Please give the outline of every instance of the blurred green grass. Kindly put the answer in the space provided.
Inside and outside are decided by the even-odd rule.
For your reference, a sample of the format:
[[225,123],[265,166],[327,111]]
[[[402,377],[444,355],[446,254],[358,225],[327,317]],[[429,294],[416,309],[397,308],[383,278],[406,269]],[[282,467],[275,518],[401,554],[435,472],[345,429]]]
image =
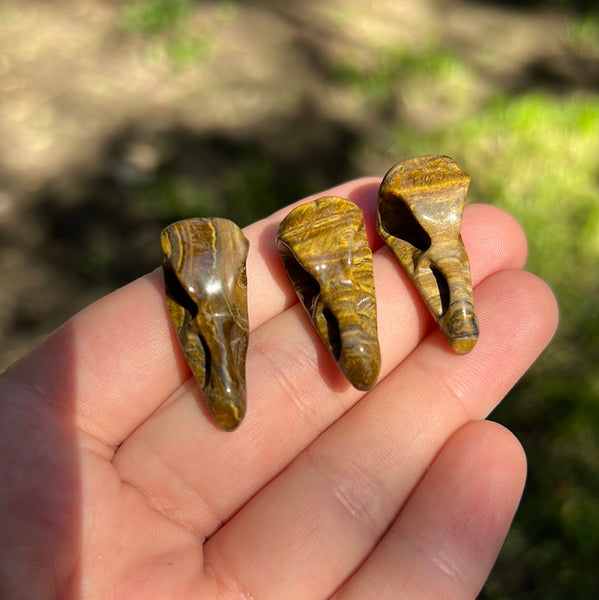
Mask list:
[[[471,172],[474,183],[470,200],[491,202],[513,213],[523,226],[529,241],[528,268],[551,284],[560,305],[560,328],[550,348],[493,416],[516,432],[524,444],[530,463],[530,475],[525,498],[512,536],[525,537],[525,551],[511,554],[510,576],[533,577],[528,598],[563,598],[566,590],[580,598],[599,597],[599,582],[592,566],[599,544],[599,488],[598,482],[599,393],[597,367],[599,355],[599,278],[599,177],[599,100],[585,96],[560,98],[537,92],[515,97],[502,97],[474,117],[431,136],[432,140],[412,140],[410,147],[424,153],[434,147],[453,156]],[[520,583],[511,581],[511,593],[501,593],[501,584],[495,580],[488,588],[497,590],[490,598],[512,598]],[[512,546],[508,543],[503,558],[506,562]]]
[[119,25],[123,32],[139,36],[145,45],[147,57],[158,62],[164,62],[172,66],[182,68],[199,62],[210,56],[211,46],[211,39],[196,27],[191,19],[193,4],[190,0],[136,0],[138,1],[120,3],[120,18]]
[[121,25],[125,30],[133,32],[150,34],[164,32],[169,30],[176,26],[179,26],[190,13],[191,3],[189,0],[154,0],[149,2],[139,1],[122,4]]

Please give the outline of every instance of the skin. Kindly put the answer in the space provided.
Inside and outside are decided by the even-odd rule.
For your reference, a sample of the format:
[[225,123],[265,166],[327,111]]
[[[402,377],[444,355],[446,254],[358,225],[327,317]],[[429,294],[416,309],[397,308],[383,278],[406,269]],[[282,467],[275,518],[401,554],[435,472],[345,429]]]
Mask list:
[[542,281],[523,270],[527,243],[516,221],[498,209],[482,205],[467,206],[462,231],[471,264],[481,336],[468,356],[456,356],[432,323],[426,307],[375,232],[377,179],[361,179],[319,194],[346,196],[363,208],[374,259],[382,365],[378,384],[368,393],[350,387],[313,329],[285,275],[274,243],[276,228],[289,208],[245,229],[251,247],[247,266],[251,333],[247,364],[248,414],[236,433],[223,433],[209,417],[181,353],[167,313],[159,270],[88,306],[0,378],[0,598],[119,599],[378,599],[475,598],[485,581],[505,537],[522,491],[526,470],[523,452],[514,436],[498,424],[484,420],[547,344],[556,328],[557,312],[553,295]]

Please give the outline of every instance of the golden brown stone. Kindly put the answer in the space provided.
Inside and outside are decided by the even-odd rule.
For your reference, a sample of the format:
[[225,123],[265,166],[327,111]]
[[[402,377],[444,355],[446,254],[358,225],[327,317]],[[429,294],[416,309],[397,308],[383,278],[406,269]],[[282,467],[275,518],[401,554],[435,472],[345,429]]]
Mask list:
[[222,429],[230,432],[239,425],[246,412],[246,391],[245,364],[249,332],[247,302],[247,286],[245,265],[249,244],[242,232],[232,221],[220,218],[193,218],[173,223],[162,231],[161,238],[167,305],[182,348],[194,376],[204,393],[209,409]]
[[316,329],[349,381],[360,390],[370,389],[376,381],[380,368],[380,353],[377,335],[376,303],[372,267],[372,255],[368,245],[361,211],[351,201],[338,197],[323,197],[294,209],[283,221],[278,229],[277,243],[287,274]]
[[456,354],[465,354],[473,348],[478,338],[478,327],[473,305],[470,267],[460,233],[463,212],[470,178],[450,157],[437,155],[430,155],[411,159],[397,164],[388,171],[381,184],[378,197],[378,231],[417,288]]

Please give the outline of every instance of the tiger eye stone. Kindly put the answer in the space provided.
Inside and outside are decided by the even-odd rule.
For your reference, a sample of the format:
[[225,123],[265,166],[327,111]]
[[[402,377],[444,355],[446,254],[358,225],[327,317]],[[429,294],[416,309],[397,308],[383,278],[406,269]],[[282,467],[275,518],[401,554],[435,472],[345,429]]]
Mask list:
[[344,198],[329,196],[298,206],[281,222],[277,235],[277,245],[288,276],[303,306],[320,336],[349,381],[359,390],[368,390],[375,384],[380,368],[380,353],[377,335],[377,315],[371,252],[367,242],[362,213],[356,205]]
[[209,409],[222,429],[230,432],[239,425],[246,413],[246,388],[245,365],[249,331],[247,301],[246,260],[249,244],[242,232],[232,221],[220,218],[193,218],[171,224],[162,231],[161,237],[167,306],[181,346],[193,374],[204,394]]
[[382,181],[378,195],[378,231],[415,285],[454,351],[459,354],[465,354],[473,348],[477,340],[479,331],[473,304],[470,266],[460,233],[463,212],[470,178],[450,157],[429,154],[398,163],[389,170]]

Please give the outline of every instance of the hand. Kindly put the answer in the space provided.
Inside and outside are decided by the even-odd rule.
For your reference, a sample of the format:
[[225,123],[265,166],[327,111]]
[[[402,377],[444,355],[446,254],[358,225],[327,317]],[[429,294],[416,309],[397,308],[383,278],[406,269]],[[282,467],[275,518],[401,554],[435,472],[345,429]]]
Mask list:
[[[429,317],[426,308],[388,250],[380,247],[374,258],[382,364],[379,384],[369,393],[358,392],[346,382],[308,321],[285,275],[273,241],[277,226],[289,208],[245,229],[251,245],[247,268],[251,333],[247,364],[248,414],[237,432],[224,434],[212,421],[180,351],[165,305],[162,276],[158,270],[105,297],[78,314],[1,377],[0,454],[0,598],[121,599],[319,599],[474,598],[485,582],[517,507],[525,476],[525,457],[516,439],[500,425],[484,420],[551,339],[557,320],[554,298],[544,283],[522,270],[527,244],[514,219],[491,206],[473,205],[466,208],[462,232],[471,263],[481,335],[476,348],[466,356],[455,356]],[[374,230],[377,181],[364,178],[325,192],[348,197],[363,208],[372,246],[382,246]]]

